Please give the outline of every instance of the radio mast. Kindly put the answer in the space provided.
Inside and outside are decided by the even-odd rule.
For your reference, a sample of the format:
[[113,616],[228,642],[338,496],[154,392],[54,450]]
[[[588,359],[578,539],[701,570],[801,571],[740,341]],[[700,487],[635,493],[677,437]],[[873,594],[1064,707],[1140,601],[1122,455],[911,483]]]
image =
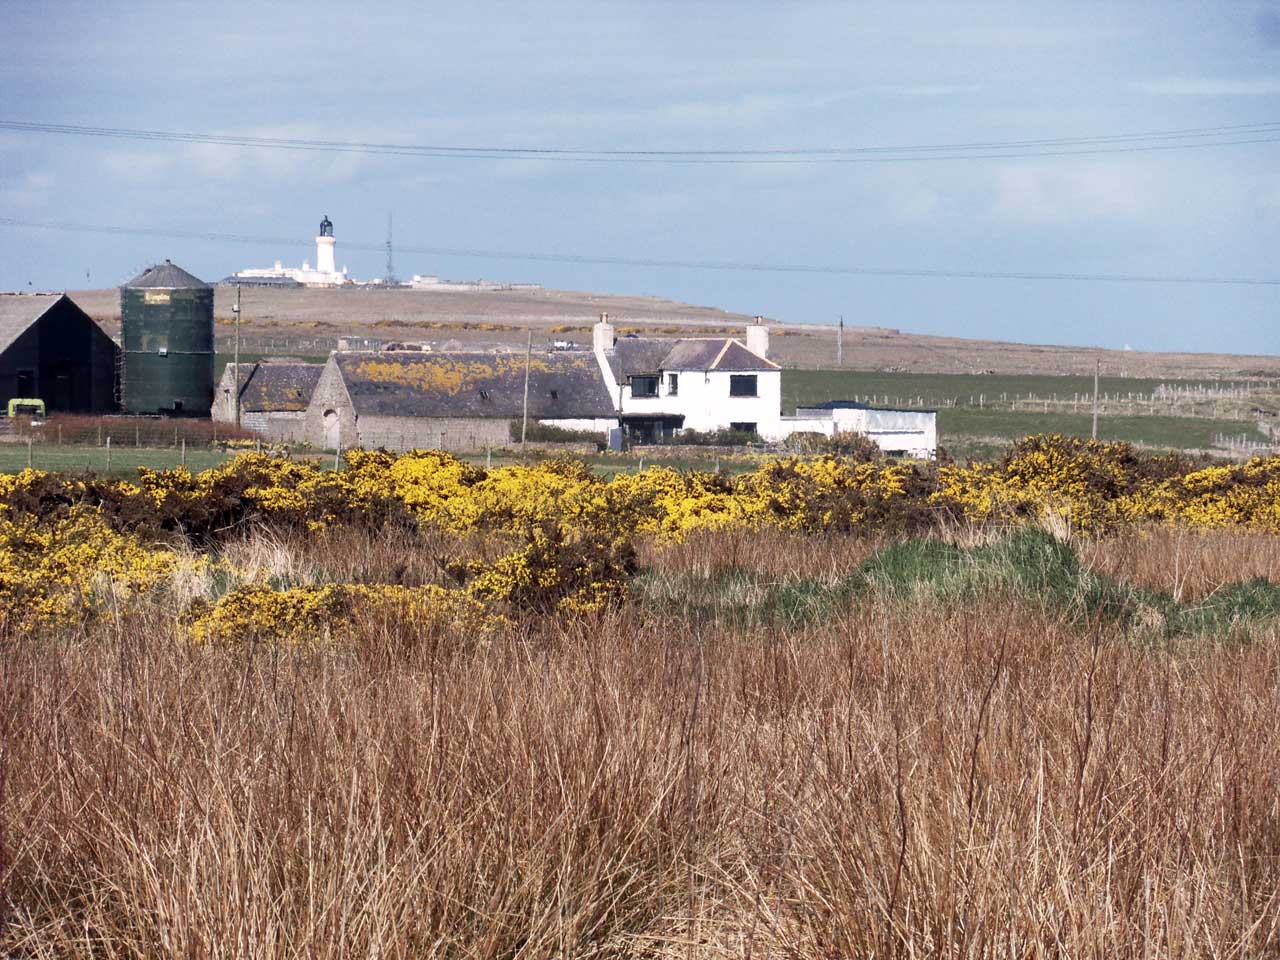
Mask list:
[[388,215],[387,236],[385,245],[386,251],[386,264],[384,280],[384,284],[391,286],[397,285],[398,281],[395,276],[393,261],[392,220],[392,215],[389,211]]

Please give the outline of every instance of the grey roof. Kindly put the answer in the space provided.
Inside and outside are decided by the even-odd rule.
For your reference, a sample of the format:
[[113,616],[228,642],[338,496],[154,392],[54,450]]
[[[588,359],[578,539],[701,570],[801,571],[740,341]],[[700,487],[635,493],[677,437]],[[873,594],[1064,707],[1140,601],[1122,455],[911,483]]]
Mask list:
[[[522,416],[526,358],[519,354],[385,352],[381,353],[337,353],[333,357],[358,415],[423,417],[510,418]],[[580,351],[533,354],[529,364],[529,416],[536,419],[606,419],[617,414],[593,353]]]
[[240,364],[236,370],[242,411],[257,412],[298,412],[305,411],[324,368],[323,364],[296,362],[260,362],[252,364]]
[[6,350],[37,320],[52,308],[57,303],[66,297],[62,294],[53,293],[43,294],[0,294],[0,352]]
[[608,361],[616,381],[625,382],[626,378],[633,375],[658,374],[662,361],[671,350],[672,344],[677,341],[633,338],[623,338],[618,340],[607,354]]
[[124,286],[128,288],[196,289],[209,289],[208,285],[195,276],[166,260],[162,263],[148,268]]
[[779,369],[778,364],[752,353],[738,340],[730,338],[668,340],[648,339],[619,339],[607,356],[615,379],[620,383],[635,375],[655,375],[664,371],[718,370],[737,371],[762,371]]

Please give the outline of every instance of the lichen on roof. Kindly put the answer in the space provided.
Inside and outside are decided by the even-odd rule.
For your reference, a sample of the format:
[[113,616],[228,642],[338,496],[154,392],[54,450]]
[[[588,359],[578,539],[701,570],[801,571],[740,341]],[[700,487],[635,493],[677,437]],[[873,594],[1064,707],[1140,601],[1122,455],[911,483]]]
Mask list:
[[[335,355],[334,359],[358,415],[445,417],[517,417],[523,410],[526,357],[521,354],[442,353],[383,354],[351,353]],[[592,353],[536,354],[528,358],[530,416],[542,418],[606,418],[615,414],[612,401]]]

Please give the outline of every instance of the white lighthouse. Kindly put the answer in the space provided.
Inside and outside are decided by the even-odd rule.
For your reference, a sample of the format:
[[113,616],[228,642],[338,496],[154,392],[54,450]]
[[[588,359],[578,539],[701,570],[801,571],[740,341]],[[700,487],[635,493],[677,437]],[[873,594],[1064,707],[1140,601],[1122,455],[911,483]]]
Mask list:
[[337,274],[335,255],[336,239],[333,235],[333,225],[326,214],[322,219],[320,226],[320,232],[316,239],[316,272],[329,275]]
[[305,260],[300,269],[284,267],[279,260],[272,269],[246,269],[237,272],[233,278],[249,281],[290,281],[306,286],[325,287],[346,285],[352,282],[348,276],[346,268],[337,269],[335,254],[336,240],[333,234],[333,224],[326,215],[322,219],[316,240],[316,259],[314,268]]

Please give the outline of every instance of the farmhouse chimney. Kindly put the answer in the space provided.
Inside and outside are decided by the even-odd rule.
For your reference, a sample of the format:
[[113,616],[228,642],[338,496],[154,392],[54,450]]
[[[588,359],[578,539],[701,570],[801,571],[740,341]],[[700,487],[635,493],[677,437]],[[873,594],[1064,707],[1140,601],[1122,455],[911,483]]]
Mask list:
[[762,316],[756,316],[746,329],[746,345],[748,350],[763,358],[768,358],[769,342],[769,330]]
[[610,350],[614,345],[614,328],[610,322],[607,312],[602,312],[598,323],[593,326],[593,349],[597,352]]

